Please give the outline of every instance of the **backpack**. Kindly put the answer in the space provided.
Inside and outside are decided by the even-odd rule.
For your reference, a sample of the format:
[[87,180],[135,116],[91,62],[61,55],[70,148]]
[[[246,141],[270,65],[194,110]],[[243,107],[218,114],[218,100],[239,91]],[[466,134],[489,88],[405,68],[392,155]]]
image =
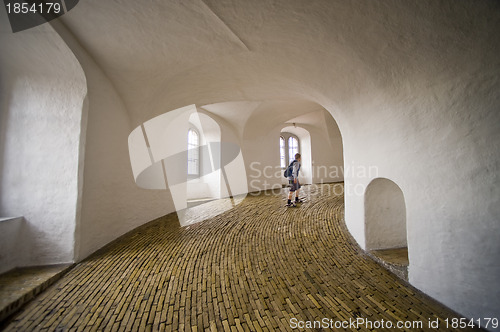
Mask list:
[[285,178],[290,178],[288,177],[292,176],[293,169],[293,165],[296,161],[297,160],[293,160],[290,164],[285,170],[283,175],[284,175]]

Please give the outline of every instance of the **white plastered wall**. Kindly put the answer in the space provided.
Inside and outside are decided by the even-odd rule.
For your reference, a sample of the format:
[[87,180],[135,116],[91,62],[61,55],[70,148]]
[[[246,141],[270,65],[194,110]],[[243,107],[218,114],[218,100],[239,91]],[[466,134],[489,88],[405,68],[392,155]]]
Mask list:
[[87,79],[88,101],[88,113],[86,137],[83,149],[84,153],[84,163],[82,193],[82,210],[75,235],[75,260],[79,261],[108,243],[131,230],[149,221],[174,211],[170,193],[164,190],[147,190],[139,188],[135,183],[131,170],[128,149],[128,137],[132,129],[130,116],[120,96],[106,75],[84,48],[57,19],[50,23],[71,49],[80,63]]
[[6,14],[3,9],[0,13],[0,43],[2,47],[0,54],[0,125],[0,217],[13,217],[24,216],[24,218],[0,222],[0,241],[2,245],[0,256],[0,273],[15,267],[73,262],[74,257],[74,237],[76,222],[79,217],[79,196],[81,159],[79,161],[80,139],[85,129],[84,101],[87,91],[84,73],[75,57],[56,32],[48,24],[14,34],[10,30]]
[[[499,214],[497,200],[499,196],[498,149],[491,147],[500,144],[500,114],[496,105],[491,98],[500,87],[491,81],[473,95],[466,93],[471,89],[457,79],[450,82],[438,82],[430,88],[417,87],[412,91],[419,96],[410,104],[402,97],[389,97],[378,104],[355,104],[358,112],[365,109],[363,119],[352,114],[348,123],[356,129],[356,136],[344,135],[346,165],[368,168],[376,165],[378,176],[390,179],[399,185],[405,197],[407,216],[407,230],[410,265],[409,270],[409,282],[451,308],[468,317],[480,317],[498,316],[500,293],[498,285],[500,248],[499,242],[494,239],[500,232]],[[348,228],[361,246],[366,249],[363,190],[374,177],[370,176],[356,178],[349,176],[346,182],[346,211],[346,221]]]

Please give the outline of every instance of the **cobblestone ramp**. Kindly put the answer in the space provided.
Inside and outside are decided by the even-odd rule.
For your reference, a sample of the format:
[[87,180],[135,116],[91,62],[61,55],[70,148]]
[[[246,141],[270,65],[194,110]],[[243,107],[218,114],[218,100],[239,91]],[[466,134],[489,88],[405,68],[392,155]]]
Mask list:
[[[290,323],[295,318],[299,321],[330,319],[334,322],[366,318],[370,321],[422,321],[424,330],[437,330],[427,328],[429,320],[439,320],[441,330],[446,330],[445,319],[454,317],[450,311],[417,292],[362,253],[348,233],[343,220],[343,195],[328,194],[333,185],[325,185],[318,188],[304,190],[312,196],[298,208],[285,208],[284,194],[249,196],[239,205],[220,215],[186,228],[179,227],[176,215],[172,214],[154,221],[128,234],[78,265],[52,286],[27,305],[3,327],[7,331],[67,330],[74,331],[106,330],[123,331],[160,330],[183,331],[258,331],[291,330]],[[203,205],[205,209],[217,209],[218,201]],[[358,330],[367,330],[366,326],[360,326]]]

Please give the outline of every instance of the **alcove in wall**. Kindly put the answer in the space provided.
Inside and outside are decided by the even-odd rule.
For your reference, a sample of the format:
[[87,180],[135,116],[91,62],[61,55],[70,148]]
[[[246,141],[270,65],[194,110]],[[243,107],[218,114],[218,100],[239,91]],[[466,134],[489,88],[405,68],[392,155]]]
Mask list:
[[374,259],[378,261],[388,269],[404,279],[408,278],[408,267],[409,263],[408,258],[407,240],[406,219],[406,207],[403,193],[399,186],[391,180],[383,178],[378,178],[371,181],[366,190],[365,195],[365,226],[366,248]]

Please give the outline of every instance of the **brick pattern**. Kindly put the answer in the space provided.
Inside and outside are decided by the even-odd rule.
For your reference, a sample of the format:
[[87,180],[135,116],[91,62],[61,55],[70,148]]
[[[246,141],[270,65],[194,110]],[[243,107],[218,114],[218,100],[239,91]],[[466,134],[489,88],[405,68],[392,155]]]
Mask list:
[[[298,208],[284,208],[285,190],[281,194],[250,196],[233,209],[197,224],[180,228],[175,214],[167,215],[133,231],[78,265],[52,286],[22,309],[5,327],[5,331],[100,331],[258,331],[291,330],[289,321],[293,317],[302,320],[318,320],[324,317],[339,320],[361,317],[371,320],[421,320],[426,324],[429,319],[439,319],[442,326],[445,318],[454,317],[450,311],[415,290],[373,261],[357,247],[347,231],[343,219],[343,196],[318,192],[308,186],[304,189],[312,196]],[[204,210],[217,209],[218,201],[204,205]],[[333,185],[323,185],[320,189],[331,189]]]

